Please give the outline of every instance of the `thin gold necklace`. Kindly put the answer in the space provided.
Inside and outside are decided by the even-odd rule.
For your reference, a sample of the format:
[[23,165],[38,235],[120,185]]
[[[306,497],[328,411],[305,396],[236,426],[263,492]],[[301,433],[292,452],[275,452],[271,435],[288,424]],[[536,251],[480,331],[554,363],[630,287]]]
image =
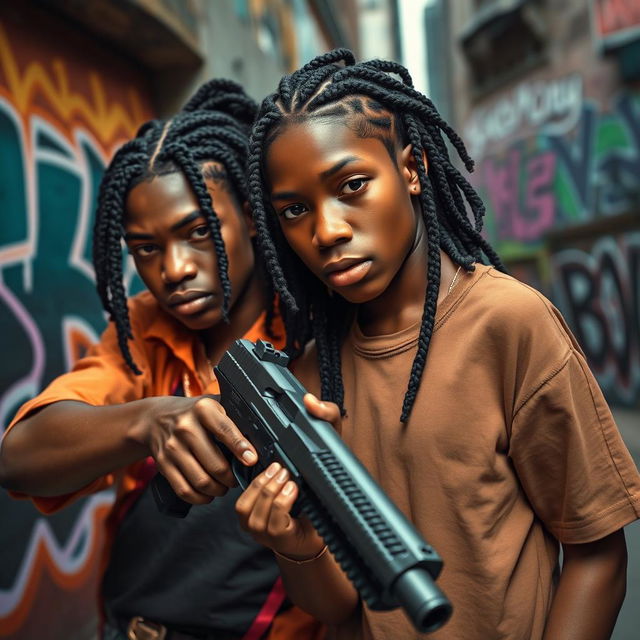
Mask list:
[[448,288],[447,294],[448,296],[451,292],[457,281],[457,279],[461,269],[461,266],[458,266],[458,268],[455,273],[453,278]]

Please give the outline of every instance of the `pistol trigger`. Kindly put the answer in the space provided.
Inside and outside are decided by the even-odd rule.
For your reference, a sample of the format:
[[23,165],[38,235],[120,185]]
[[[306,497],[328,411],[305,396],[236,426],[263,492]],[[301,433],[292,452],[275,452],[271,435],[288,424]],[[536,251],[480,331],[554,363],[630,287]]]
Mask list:
[[252,479],[247,477],[247,468],[234,457],[231,461],[231,467],[233,474],[237,481],[239,485],[243,490],[247,488]]

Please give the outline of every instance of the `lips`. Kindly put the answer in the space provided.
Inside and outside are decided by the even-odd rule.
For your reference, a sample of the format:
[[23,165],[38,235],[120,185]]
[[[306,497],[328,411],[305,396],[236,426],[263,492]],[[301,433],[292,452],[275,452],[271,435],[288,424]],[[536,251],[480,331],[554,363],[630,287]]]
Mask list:
[[197,314],[211,307],[215,297],[212,293],[200,291],[186,291],[188,292],[175,293],[168,297],[168,304],[173,312],[185,316]]
[[354,266],[361,263],[367,260],[364,258],[344,258],[334,261],[326,265],[323,269],[323,274],[327,276],[332,273],[349,269]]
[[353,285],[361,281],[368,273],[372,264],[372,260],[365,258],[345,258],[330,263],[323,268],[323,273],[332,287],[341,287]]
[[185,291],[187,292],[174,293],[170,295],[167,301],[170,307],[177,306],[191,302],[195,300],[212,294],[204,291]]

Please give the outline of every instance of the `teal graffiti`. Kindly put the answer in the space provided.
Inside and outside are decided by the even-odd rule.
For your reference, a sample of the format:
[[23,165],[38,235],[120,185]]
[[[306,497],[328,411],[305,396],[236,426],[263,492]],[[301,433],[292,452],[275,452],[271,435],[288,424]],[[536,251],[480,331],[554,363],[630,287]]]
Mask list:
[[[64,370],[66,364],[64,331],[65,319],[78,319],[75,324],[87,327],[92,337],[99,335],[106,322],[95,288],[91,263],[91,234],[99,184],[105,167],[104,155],[88,135],[78,129],[72,142],[68,141],[48,123],[34,116],[30,121],[31,141],[27,139],[10,107],[0,104],[0,168],[2,179],[0,190],[0,206],[3,212],[0,240],[0,257],[7,247],[23,247],[23,256],[0,259],[0,322],[3,328],[0,345],[6,364],[0,374],[0,402],[3,428],[20,405]],[[28,143],[32,145],[31,155],[25,152]],[[135,280],[132,287],[137,291],[141,284]]]

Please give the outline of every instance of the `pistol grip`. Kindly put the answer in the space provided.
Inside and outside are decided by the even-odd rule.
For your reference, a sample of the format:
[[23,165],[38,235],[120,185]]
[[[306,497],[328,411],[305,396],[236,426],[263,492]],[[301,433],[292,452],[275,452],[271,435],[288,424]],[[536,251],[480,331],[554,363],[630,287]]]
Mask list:
[[185,518],[189,512],[192,505],[178,497],[165,476],[158,472],[151,481],[151,489],[159,511],[163,514],[178,518]]

